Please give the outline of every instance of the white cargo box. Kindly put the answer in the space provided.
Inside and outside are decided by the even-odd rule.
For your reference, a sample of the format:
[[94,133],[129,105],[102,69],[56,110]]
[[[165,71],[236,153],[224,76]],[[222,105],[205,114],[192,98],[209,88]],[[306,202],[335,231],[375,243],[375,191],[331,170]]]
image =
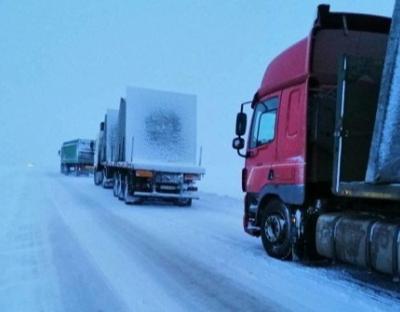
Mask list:
[[185,94],[132,87],[128,87],[126,99],[121,101],[119,116],[119,161],[131,166],[137,167],[136,164],[148,168],[183,168],[200,169],[197,165],[197,123],[196,96]]

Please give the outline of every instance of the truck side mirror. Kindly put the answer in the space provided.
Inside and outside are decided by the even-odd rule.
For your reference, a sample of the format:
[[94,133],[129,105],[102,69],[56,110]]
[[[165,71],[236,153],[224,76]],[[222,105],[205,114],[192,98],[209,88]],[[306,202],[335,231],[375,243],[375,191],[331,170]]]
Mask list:
[[239,150],[243,148],[244,148],[245,142],[243,138],[237,137],[233,139],[232,146],[234,149]]
[[241,112],[237,114],[236,123],[236,134],[237,136],[241,136],[245,134],[246,130],[247,122],[247,116],[245,113]]

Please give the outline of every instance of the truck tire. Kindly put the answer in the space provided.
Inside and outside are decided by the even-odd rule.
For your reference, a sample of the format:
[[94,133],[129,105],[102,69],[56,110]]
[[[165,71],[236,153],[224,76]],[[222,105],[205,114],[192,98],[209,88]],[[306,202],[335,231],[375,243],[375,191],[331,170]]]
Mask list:
[[192,206],[192,199],[190,198],[187,198],[183,199],[177,199],[175,202],[176,205],[179,206],[184,207],[188,207]]
[[291,257],[292,246],[291,231],[290,212],[288,208],[284,203],[277,199],[272,199],[266,206],[261,215],[261,238],[263,246],[269,256],[280,259],[290,259]]
[[113,193],[114,197],[117,197],[118,196],[119,184],[118,175],[116,174],[114,174],[114,178]]
[[143,200],[141,197],[135,196],[131,193],[135,193],[130,189],[133,187],[129,187],[128,184],[128,176],[125,176],[125,181],[124,196],[124,200],[127,205],[135,205],[139,204],[143,202]]
[[119,183],[117,184],[119,184],[118,191],[118,199],[122,201],[123,199],[124,201],[125,189],[125,182],[121,174],[120,176],[119,174],[118,179]]
[[103,172],[101,171],[95,170],[94,173],[94,183],[95,185],[99,185],[102,184],[103,180]]
[[110,183],[110,179],[108,179],[107,174],[107,172],[105,168],[102,172],[102,176],[103,176],[101,183],[103,188],[107,189],[113,187],[113,184]]

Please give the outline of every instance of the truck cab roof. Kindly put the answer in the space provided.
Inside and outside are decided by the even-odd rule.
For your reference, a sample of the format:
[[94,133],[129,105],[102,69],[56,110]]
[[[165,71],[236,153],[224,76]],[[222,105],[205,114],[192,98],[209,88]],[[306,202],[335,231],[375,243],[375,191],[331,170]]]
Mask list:
[[280,89],[306,81],[313,73],[313,55],[316,42],[317,34],[324,30],[330,30],[333,32],[341,32],[346,35],[350,33],[365,33],[374,34],[380,44],[384,39],[378,39],[388,35],[390,28],[391,18],[379,16],[362,14],[335,12],[330,12],[330,5],[320,5],[318,8],[317,17],[313,24],[310,34],[281,53],[270,63],[266,70],[260,87],[256,94],[256,99],[260,99],[271,93]]

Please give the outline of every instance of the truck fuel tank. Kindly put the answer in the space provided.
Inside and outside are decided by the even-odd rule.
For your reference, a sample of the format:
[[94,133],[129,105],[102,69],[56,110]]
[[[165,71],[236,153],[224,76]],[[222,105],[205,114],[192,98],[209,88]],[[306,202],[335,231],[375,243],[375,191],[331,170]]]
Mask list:
[[374,269],[379,272],[391,274],[398,276],[400,265],[400,224],[395,224],[384,221],[368,216],[354,216],[337,213],[322,214],[318,219],[316,229],[316,249],[319,254],[328,258],[334,259],[364,267]]

